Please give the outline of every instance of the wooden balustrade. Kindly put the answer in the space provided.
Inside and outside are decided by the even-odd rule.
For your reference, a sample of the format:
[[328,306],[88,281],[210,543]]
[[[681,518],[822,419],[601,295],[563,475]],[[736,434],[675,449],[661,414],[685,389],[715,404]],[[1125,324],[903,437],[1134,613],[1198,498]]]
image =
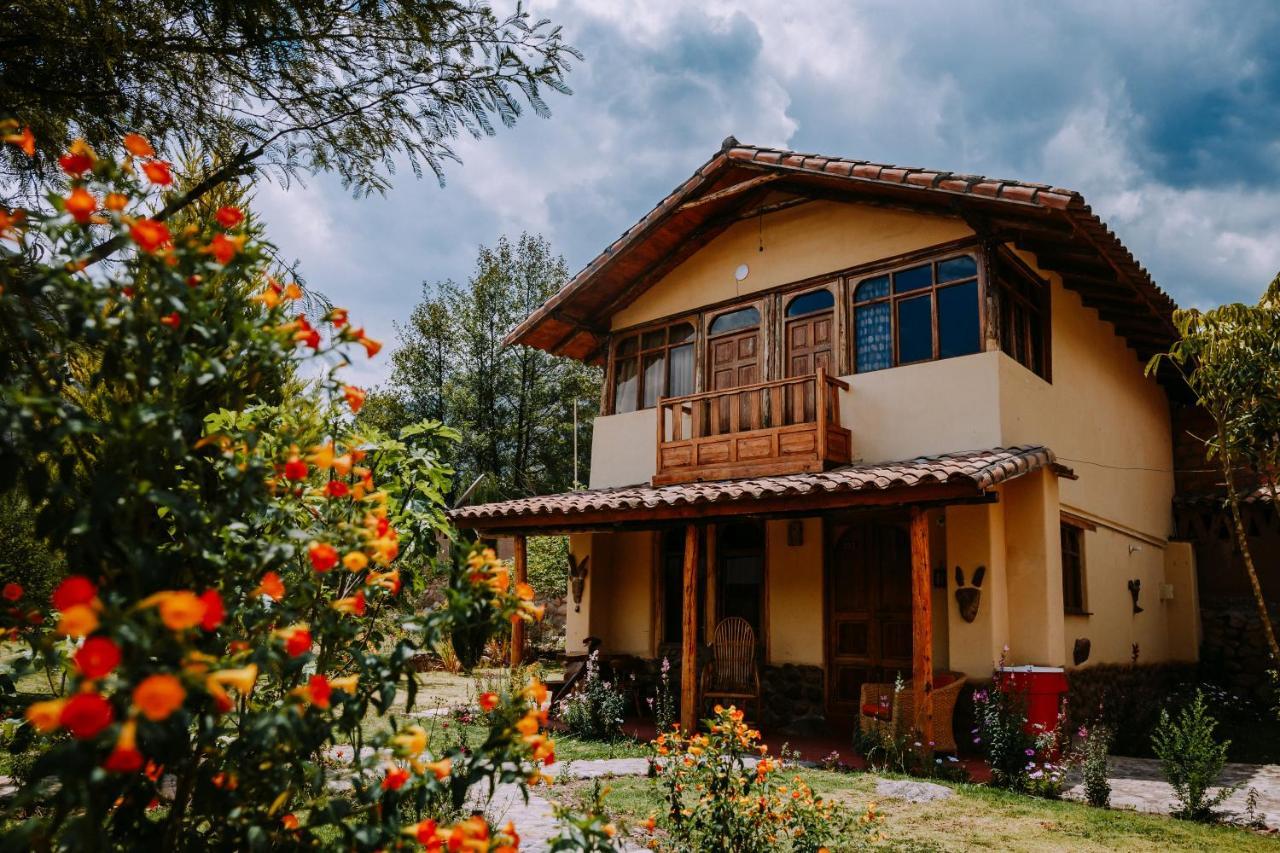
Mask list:
[[657,468],[653,485],[821,470],[830,465],[850,462],[850,431],[840,426],[839,391],[848,389],[848,384],[819,368],[815,374],[660,400],[657,406]]

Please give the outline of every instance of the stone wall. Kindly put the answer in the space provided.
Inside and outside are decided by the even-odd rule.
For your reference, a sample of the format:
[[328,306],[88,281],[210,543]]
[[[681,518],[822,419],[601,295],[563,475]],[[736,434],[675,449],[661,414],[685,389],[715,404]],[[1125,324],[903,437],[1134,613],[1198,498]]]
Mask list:
[[535,603],[545,606],[543,620],[528,627],[528,637],[529,647],[536,657],[552,657],[565,651],[566,621],[567,615],[567,601],[565,596],[540,600]]
[[761,725],[772,732],[800,736],[826,733],[824,679],[823,670],[820,666],[785,664],[780,666],[768,665],[761,668],[763,703]]
[[[1261,622],[1256,605],[1251,598],[1208,600],[1201,605],[1203,640],[1201,653],[1202,672],[1207,679],[1218,683],[1232,692],[1264,703],[1275,700],[1267,672],[1274,665],[1270,662]],[[1269,606],[1273,624],[1280,624],[1280,603],[1272,601]]]

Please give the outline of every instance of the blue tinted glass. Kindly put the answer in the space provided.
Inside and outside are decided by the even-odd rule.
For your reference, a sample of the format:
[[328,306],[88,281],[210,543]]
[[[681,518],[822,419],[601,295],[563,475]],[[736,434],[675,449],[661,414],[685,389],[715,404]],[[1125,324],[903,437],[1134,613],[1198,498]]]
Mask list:
[[835,299],[829,290],[817,290],[798,296],[790,302],[786,310],[786,316],[792,317],[832,308]]
[[971,256],[963,256],[942,261],[938,265],[938,282],[945,282],[975,277],[977,273],[976,261]]
[[932,342],[931,298],[927,295],[898,302],[898,314],[897,318],[899,362],[901,364],[932,359]]
[[863,302],[887,296],[889,292],[889,276],[882,276],[865,280],[858,285],[854,298],[855,302]]
[[855,340],[856,372],[860,373],[883,369],[891,367],[891,357],[892,339],[890,324],[890,306],[887,302],[859,308],[855,311]]
[[895,294],[930,286],[933,280],[931,265],[927,264],[898,272],[893,274]]
[[711,323],[710,334],[718,334],[757,326],[760,321],[759,311],[755,308],[750,307],[720,315]]
[[979,315],[976,280],[962,284],[943,288],[937,291],[939,319],[939,337],[940,359],[979,352]]

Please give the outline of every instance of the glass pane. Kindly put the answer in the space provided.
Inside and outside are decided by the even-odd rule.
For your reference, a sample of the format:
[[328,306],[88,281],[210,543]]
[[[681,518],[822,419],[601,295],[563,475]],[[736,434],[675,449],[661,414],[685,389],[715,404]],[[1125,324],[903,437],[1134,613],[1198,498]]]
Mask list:
[[617,355],[622,356],[631,355],[637,352],[637,348],[638,338],[634,336],[630,336],[619,343],[617,350]]
[[902,364],[930,359],[933,357],[932,338],[931,298],[927,295],[898,302],[897,324],[898,334],[898,362]]
[[1029,318],[1030,337],[1028,342],[1029,356],[1029,362],[1028,367],[1039,376],[1045,376],[1044,353],[1044,344],[1042,320],[1039,314],[1034,312],[1028,312]]
[[891,367],[891,343],[890,304],[886,302],[858,308],[855,313],[855,346],[856,372],[860,373],[883,369]]
[[945,282],[975,277],[977,273],[976,261],[971,256],[963,256],[942,261],[938,265],[938,282]]
[[862,281],[856,289],[854,298],[855,302],[863,302],[887,296],[889,292],[889,277],[886,275]]
[[638,383],[637,368],[637,362],[635,358],[630,358],[617,361],[615,368],[615,413],[624,413],[636,410],[637,404],[636,400]]
[[649,408],[656,405],[659,397],[663,395],[664,389],[665,360],[663,352],[644,356],[643,408]]
[[668,381],[668,396],[673,397],[685,396],[694,393],[694,354],[692,345],[676,346],[668,351],[669,368]]
[[669,334],[670,343],[674,344],[692,340],[694,334],[693,325],[686,323],[681,323],[670,327]]
[[644,333],[642,340],[642,350],[648,350],[656,349],[665,345],[665,328],[653,331]]
[[830,291],[825,289],[810,292],[797,297],[790,302],[786,310],[786,317],[792,317],[832,308],[834,304],[834,297]]
[[759,311],[755,307],[750,307],[720,315],[711,323],[710,334],[716,334],[750,328],[758,325],[760,321]]
[[931,265],[927,264],[898,272],[893,275],[895,293],[902,293],[930,286],[933,281]]
[[939,358],[946,358],[979,352],[979,319],[977,285],[976,280],[939,289],[937,293],[939,321]]

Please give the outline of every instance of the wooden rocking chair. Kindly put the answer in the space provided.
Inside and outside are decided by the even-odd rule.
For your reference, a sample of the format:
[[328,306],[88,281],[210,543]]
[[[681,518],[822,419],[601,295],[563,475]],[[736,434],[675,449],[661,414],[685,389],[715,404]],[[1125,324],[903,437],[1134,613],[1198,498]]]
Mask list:
[[758,665],[756,661],[756,639],[749,623],[741,617],[731,617],[723,620],[716,626],[711,644],[712,659],[704,666],[701,681],[701,694],[705,702],[719,700],[724,704],[742,707],[747,699],[755,701],[755,723],[760,721],[762,700]]

